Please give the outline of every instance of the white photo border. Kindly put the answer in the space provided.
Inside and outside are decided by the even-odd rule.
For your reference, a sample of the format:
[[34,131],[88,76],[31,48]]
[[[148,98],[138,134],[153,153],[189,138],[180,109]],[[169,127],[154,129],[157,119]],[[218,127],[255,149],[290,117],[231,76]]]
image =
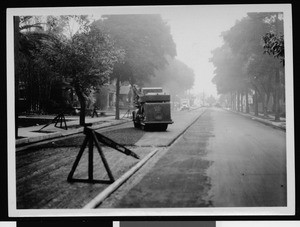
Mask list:
[[[252,216],[295,215],[295,164],[294,153],[295,149],[294,144],[294,106],[293,76],[292,13],[291,4],[260,4],[246,5],[200,5],[186,6],[182,5],[178,6],[133,6],[121,7],[117,6],[109,7],[74,7],[40,8],[8,8],[7,13],[7,112],[8,157],[8,205],[9,217],[47,217],[98,216],[108,217],[139,216],[234,216],[241,215]],[[81,14],[85,15],[96,14],[130,14],[141,13],[145,14],[149,13],[158,13],[162,10],[172,10],[182,8],[191,9],[189,8],[206,7],[208,9],[220,7],[221,10],[227,7],[247,7],[248,12],[284,12],[284,18],[285,59],[286,90],[286,128],[287,174],[287,187],[288,191],[287,200],[287,207],[256,207],[214,208],[210,207],[206,208],[153,208],[139,209],[96,209],[92,210],[86,209],[17,209],[16,204],[16,187],[15,138],[14,131],[15,127],[14,116],[14,66],[13,17],[24,15],[68,15]]]

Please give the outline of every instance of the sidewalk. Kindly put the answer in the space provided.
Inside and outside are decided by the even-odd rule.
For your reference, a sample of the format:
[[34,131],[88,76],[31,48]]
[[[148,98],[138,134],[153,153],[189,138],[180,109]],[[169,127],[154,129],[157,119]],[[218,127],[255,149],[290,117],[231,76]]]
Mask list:
[[269,114],[269,118],[264,117],[263,114],[259,114],[259,116],[255,116],[254,113],[245,113],[234,111],[230,109],[225,109],[227,110],[237,114],[239,114],[252,119],[253,120],[258,121],[262,123],[282,130],[286,130],[286,118],[284,118],[280,117],[280,121],[278,122],[274,121],[275,117],[273,115]]
[[[20,138],[16,140],[16,146],[21,146],[49,139],[66,136],[83,132],[83,127],[79,125],[79,116],[65,116],[67,127],[67,131],[64,127],[64,123],[62,128],[54,126],[54,123],[52,123],[46,127],[40,130],[46,124],[40,125],[27,127],[23,127],[18,129],[18,135]],[[107,127],[124,123],[131,121],[132,120],[128,116],[124,116],[125,112],[121,112],[119,121],[115,119],[115,115],[102,116],[91,118],[90,116],[86,116],[85,121],[87,123],[92,123],[91,128],[96,129]],[[54,117],[44,116],[38,116],[34,118],[42,118],[49,119],[49,124]],[[59,122],[56,126],[60,126]]]

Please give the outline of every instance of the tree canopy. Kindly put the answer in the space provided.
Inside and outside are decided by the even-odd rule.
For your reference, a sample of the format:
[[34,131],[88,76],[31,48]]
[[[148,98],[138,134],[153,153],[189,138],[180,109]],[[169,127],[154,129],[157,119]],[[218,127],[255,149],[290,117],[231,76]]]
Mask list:
[[263,45],[264,50],[265,48],[265,53],[267,53],[274,56],[275,58],[279,58],[280,60],[283,64],[283,66],[285,61],[284,52],[284,36],[283,34],[279,35],[274,34],[276,33],[270,32],[268,33],[266,33],[263,37],[264,44]]
[[[282,31],[283,31],[283,20],[279,18],[279,13],[248,13],[248,15],[240,20],[231,28],[220,35],[223,37],[224,45],[212,51],[212,56],[211,61],[215,67],[213,82],[217,85],[218,93],[225,94],[229,92],[234,93],[247,93],[253,90],[259,93],[264,106],[267,103],[271,94],[277,94],[279,89],[279,71],[282,67],[279,63],[278,59],[284,62],[284,47]],[[274,101],[278,103],[279,98],[275,96]],[[274,56],[273,58],[263,53],[268,53]]]
[[[16,88],[23,87],[22,94],[25,90],[27,110],[38,111],[50,111],[60,107],[65,108],[70,99],[62,95],[67,93],[58,90],[66,89],[71,95],[74,90],[81,107],[80,124],[84,125],[84,118],[87,101],[96,88],[109,81],[109,79],[117,77],[122,80],[127,80],[133,83],[142,84],[155,74],[156,70],[162,69],[167,63],[166,56],[176,56],[176,48],[171,35],[169,26],[162,19],[160,15],[107,15],[92,23],[87,15],[68,15],[66,16],[35,16],[17,17],[15,31],[16,40],[15,45],[17,51],[16,58]],[[19,92],[17,88],[16,98],[18,104]]]
[[191,89],[194,83],[195,76],[194,71],[185,64],[179,60],[178,59],[168,58],[168,64],[164,69],[158,70],[155,72],[155,76],[151,78],[151,80],[145,85],[149,86],[153,86],[158,87],[162,86],[165,89],[170,93],[179,95],[179,94],[184,92],[189,89]]
[[121,68],[127,72],[123,74],[123,80],[128,80],[132,83],[141,83],[148,80],[155,72],[155,70],[163,68],[167,64],[166,55],[173,57],[176,55],[176,47],[171,35],[169,26],[162,19],[160,15],[150,15],[106,15],[101,19],[95,22],[94,21],[95,26],[104,29],[115,42],[118,47],[125,50],[124,66],[118,68]]
[[[124,54],[123,50],[115,47],[113,42],[108,35],[90,25],[90,22],[87,16],[49,16],[45,18],[38,17],[33,20],[35,22],[31,27],[27,22],[30,18],[20,19],[20,28],[27,30],[20,35],[20,52],[25,53],[19,64],[22,68],[22,62],[27,71],[23,71],[25,76],[23,80],[27,83],[27,92],[31,92],[29,88],[29,84],[37,80],[44,80],[44,83],[38,81],[38,86],[50,86],[54,78],[73,87],[80,102],[81,108],[80,124],[84,124],[85,104],[87,97],[93,88],[106,82],[113,70],[114,64],[122,61]],[[76,29],[72,31],[70,23],[76,23]],[[44,79],[49,78],[49,83]],[[33,88],[32,91],[40,91]],[[43,19],[43,23],[38,21]],[[30,95],[34,97],[38,95]]]

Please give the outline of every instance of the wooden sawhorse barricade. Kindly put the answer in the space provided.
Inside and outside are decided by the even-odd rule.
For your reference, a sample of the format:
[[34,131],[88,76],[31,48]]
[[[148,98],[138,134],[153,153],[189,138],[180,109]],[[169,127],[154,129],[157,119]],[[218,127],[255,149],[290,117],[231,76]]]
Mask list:
[[[133,157],[139,159],[140,157],[132,151],[123,146],[108,138],[88,127],[92,124],[86,124],[84,128],[84,134],[86,135],[82,145],[77,156],[70,172],[67,178],[68,182],[75,182],[98,183],[113,183],[115,180],[110,169],[106,159],[102,150],[100,146],[100,142],[119,151],[120,152]],[[96,180],[93,177],[93,150],[94,144],[95,144],[105,168],[108,174],[110,181]],[[78,165],[84,151],[88,144],[88,179],[74,179],[73,176],[76,169]]]
[[49,123],[44,126],[40,129],[37,131],[40,131],[46,127],[53,123],[55,123],[55,125],[53,126],[57,127],[57,124],[60,123],[60,128],[63,128],[62,124],[64,123],[65,126],[64,127],[66,131],[68,129],[67,126],[64,114],[65,113],[61,113],[59,114]]

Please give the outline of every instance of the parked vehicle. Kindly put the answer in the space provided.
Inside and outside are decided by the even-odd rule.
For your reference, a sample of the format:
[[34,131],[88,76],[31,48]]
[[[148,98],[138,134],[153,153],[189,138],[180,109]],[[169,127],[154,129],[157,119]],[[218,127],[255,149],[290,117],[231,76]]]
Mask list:
[[152,87],[138,89],[135,85],[133,89],[135,95],[134,100],[135,106],[137,109],[132,112],[134,126],[137,128],[141,128],[144,130],[155,130],[164,131],[167,129],[168,125],[173,123],[171,116],[171,112],[170,95],[164,93],[162,88],[158,87]]
[[189,100],[190,99],[181,99],[181,103],[180,110],[189,110],[190,109]]

